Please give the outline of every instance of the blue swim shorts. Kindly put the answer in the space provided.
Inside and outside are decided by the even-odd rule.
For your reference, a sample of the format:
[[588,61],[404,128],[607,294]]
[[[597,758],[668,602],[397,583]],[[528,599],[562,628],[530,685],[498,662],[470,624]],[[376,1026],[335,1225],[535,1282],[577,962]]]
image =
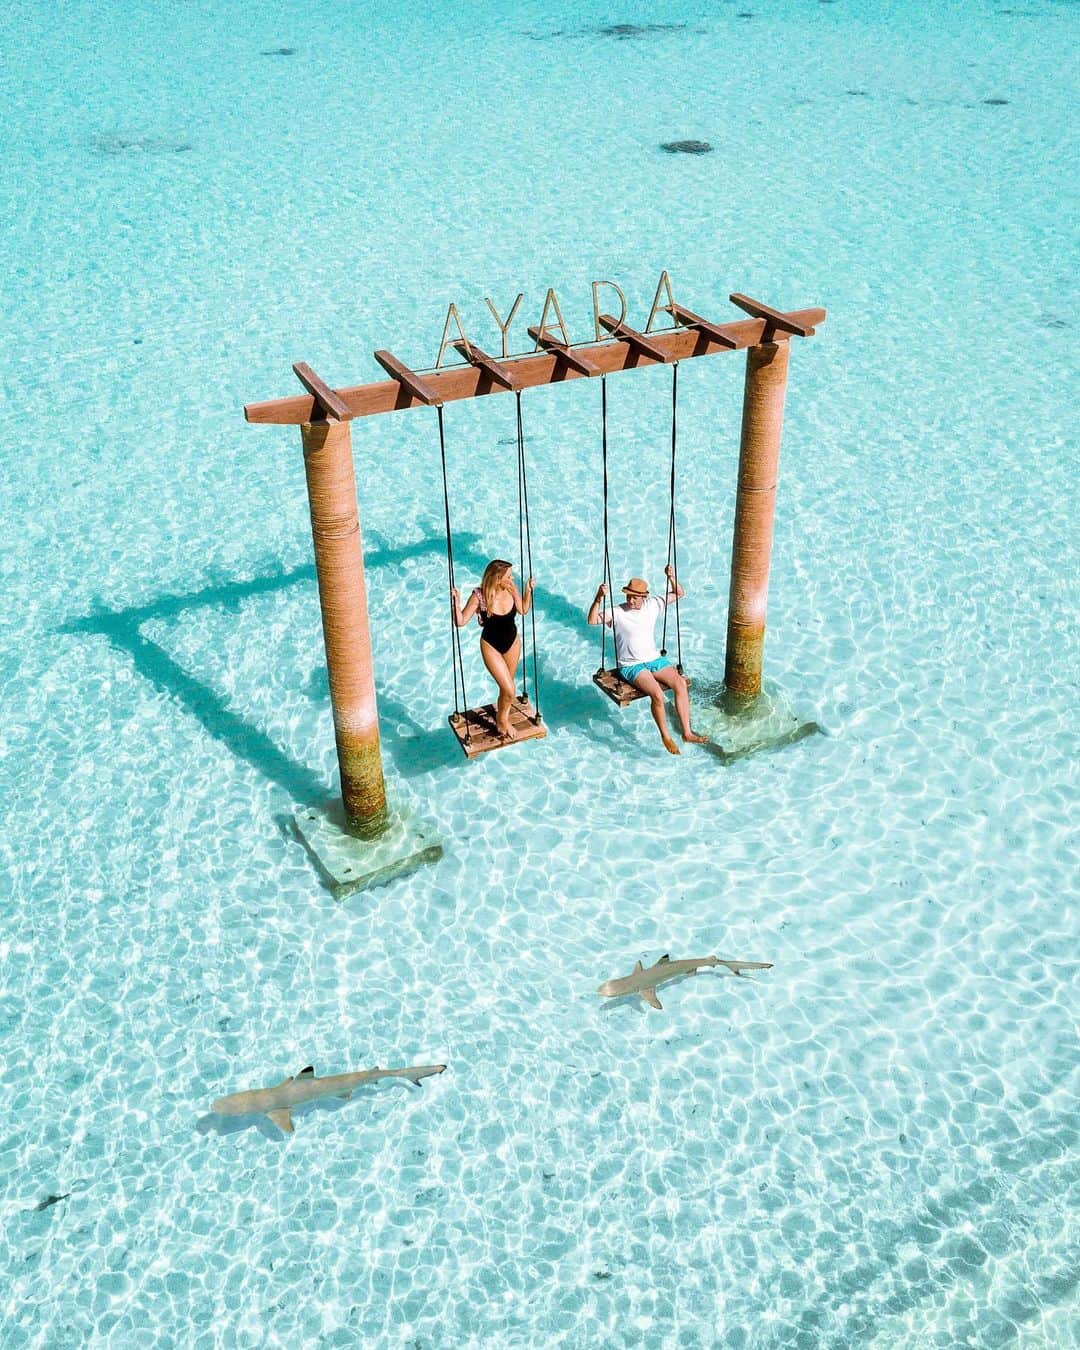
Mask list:
[[661,656],[652,660],[619,667],[619,674],[625,680],[632,683],[642,671],[647,670],[655,672],[672,666],[672,662],[666,656]]

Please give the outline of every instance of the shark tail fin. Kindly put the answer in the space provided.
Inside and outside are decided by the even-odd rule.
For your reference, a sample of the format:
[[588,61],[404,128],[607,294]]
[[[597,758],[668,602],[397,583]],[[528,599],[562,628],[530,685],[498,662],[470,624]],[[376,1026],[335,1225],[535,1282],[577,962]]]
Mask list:
[[412,1082],[416,1087],[420,1087],[422,1079],[445,1071],[446,1065],[440,1064],[441,1065],[428,1066],[412,1075],[408,1075],[408,1081]]

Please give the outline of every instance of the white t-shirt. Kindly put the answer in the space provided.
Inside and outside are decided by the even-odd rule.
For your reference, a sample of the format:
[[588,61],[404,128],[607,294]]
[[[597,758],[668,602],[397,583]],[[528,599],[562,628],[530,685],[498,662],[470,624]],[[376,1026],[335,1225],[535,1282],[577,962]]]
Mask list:
[[639,609],[631,609],[624,603],[602,613],[602,621],[607,626],[613,627],[617,665],[621,667],[654,660],[661,654],[655,640],[655,624],[664,611],[667,601],[658,595],[649,595]]

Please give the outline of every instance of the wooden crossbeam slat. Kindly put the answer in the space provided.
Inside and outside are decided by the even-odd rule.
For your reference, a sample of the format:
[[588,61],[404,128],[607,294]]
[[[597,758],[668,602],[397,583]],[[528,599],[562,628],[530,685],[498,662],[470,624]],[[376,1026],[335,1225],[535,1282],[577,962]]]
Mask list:
[[460,340],[453,343],[454,348],[472,365],[481,370],[491,378],[508,389],[516,391],[522,387],[516,375],[474,344]]
[[664,351],[654,341],[623,323],[606,314],[601,314],[598,321],[615,336],[628,342],[632,349],[637,353],[659,362],[666,362],[668,358]]
[[713,341],[718,343],[728,349],[735,349],[738,345],[736,341],[718,325],[708,321],[674,301],[671,305],[664,307],[671,313],[673,318],[681,325],[698,330]]
[[302,362],[293,363],[293,370],[299,380],[315,400],[316,405],[330,421],[349,421],[355,415],[346,402],[315,374],[310,366]]
[[396,379],[405,391],[428,406],[441,406],[441,401],[437,393],[419,376],[385,349],[374,351],[374,357],[387,372]]
[[598,365],[566,345],[546,332],[541,332],[538,325],[528,326],[528,333],[539,346],[557,356],[567,365],[581,374],[590,377],[603,373]]
[[[339,388],[336,392],[356,418],[426,406],[423,398],[407,392],[396,378]],[[475,366],[461,365],[423,373],[424,384],[444,403],[506,393],[503,386],[494,383]],[[315,398],[309,393],[249,403],[243,410],[249,424],[300,425],[318,416]],[[586,377],[565,364],[555,352],[543,351],[515,357],[513,372],[525,389]],[[626,339],[612,338],[574,350],[596,365],[600,374],[616,373],[637,367],[635,350]],[[699,332],[694,329],[679,328],[648,335],[669,362],[709,355],[728,350],[713,344],[703,351]],[[776,331],[768,319],[747,317],[720,326],[735,342],[738,351],[775,339],[765,335]],[[827,318],[825,309],[816,307],[789,312],[787,318],[810,333]]]
[[814,328],[798,323],[793,316],[765,305],[739,293],[734,293],[729,296],[731,302],[754,317],[766,320],[767,324],[793,334],[803,337],[813,336]]

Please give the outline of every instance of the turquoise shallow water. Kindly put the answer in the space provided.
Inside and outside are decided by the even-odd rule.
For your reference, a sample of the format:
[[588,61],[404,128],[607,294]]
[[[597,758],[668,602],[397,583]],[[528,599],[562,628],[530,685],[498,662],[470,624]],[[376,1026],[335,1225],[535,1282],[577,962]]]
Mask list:
[[[1043,0],[1006,4],[733,3],[619,8],[461,5],[432,14],[343,4],[202,4],[12,5],[0,17],[0,97],[5,108],[2,495],[0,997],[6,1127],[0,1137],[0,1345],[7,1346],[1062,1346],[1076,1343],[1076,748],[1076,5]],[[574,337],[588,334],[590,279],[615,277],[642,324],[662,266],[689,307],[725,319],[732,289],[787,307],[825,304],[829,321],[792,352],[766,654],[770,678],[829,734],[725,769],[705,755],[662,756],[645,710],[617,713],[589,684],[597,648],[580,615],[599,576],[598,390],[581,384],[526,399],[547,741],[465,766],[444,725],[451,698],[434,419],[421,412],[353,424],[387,768],[447,843],[437,867],[337,906],[288,828],[291,805],[330,792],[335,765],[297,432],[243,425],[242,403],[291,392],[298,358],[338,384],[377,378],[373,347],[429,364],[452,298],[475,339],[498,350],[484,295],[536,322],[546,286],[556,285]],[[720,677],[743,359],[683,363],[681,536],[687,663],[703,685]],[[646,371],[611,380],[614,570],[658,578],[664,557],[668,376]],[[512,404],[496,398],[447,411],[462,574],[515,546]],[[299,1116],[295,1136],[208,1119],[211,1099],[315,1064],[319,1072],[440,1060],[451,1067],[417,1094],[392,1084]],[[596,984],[667,951],[774,961],[754,983],[706,975],[667,990],[663,1014],[598,1004]],[[662,154],[678,138],[711,141],[710,156]]]

